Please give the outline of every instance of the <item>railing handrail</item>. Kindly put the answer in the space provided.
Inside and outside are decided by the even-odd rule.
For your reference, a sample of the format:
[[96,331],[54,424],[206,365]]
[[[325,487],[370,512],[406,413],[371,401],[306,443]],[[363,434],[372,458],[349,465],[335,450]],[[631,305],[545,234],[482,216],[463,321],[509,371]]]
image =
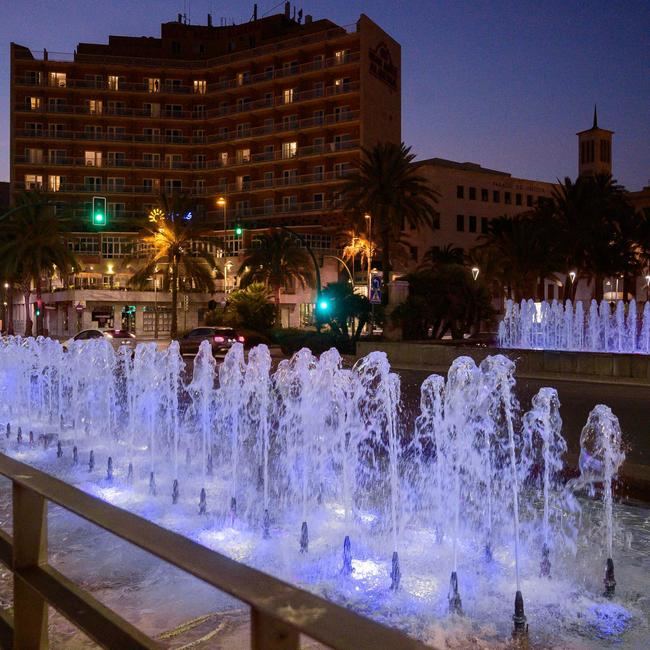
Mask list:
[[[300,632],[333,648],[349,648],[374,650],[378,648],[405,649],[423,649],[428,646],[403,634],[274,577],[240,563],[178,534],[104,501],[28,465],[0,453],[0,473],[12,481],[14,488],[14,512],[16,512],[16,493],[22,492],[32,498],[36,496],[52,502],[247,604],[253,609],[253,637],[256,629],[255,619],[261,616],[264,622],[256,628],[280,626],[294,633]],[[17,547],[12,545],[13,562],[9,563],[20,580],[42,594],[37,585],[31,584],[29,572],[36,570],[37,577],[57,581],[57,575],[47,563],[47,556],[26,568],[23,562],[21,568],[16,567]],[[0,561],[7,563],[9,536],[3,532],[0,548]],[[286,646],[271,645],[272,639],[252,638],[253,648]],[[58,603],[47,601],[67,617],[70,613]],[[83,598],[90,595],[77,588],[76,596]],[[14,536],[18,527],[26,524],[14,520]],[[292,644],[285,647],[298,647]]]

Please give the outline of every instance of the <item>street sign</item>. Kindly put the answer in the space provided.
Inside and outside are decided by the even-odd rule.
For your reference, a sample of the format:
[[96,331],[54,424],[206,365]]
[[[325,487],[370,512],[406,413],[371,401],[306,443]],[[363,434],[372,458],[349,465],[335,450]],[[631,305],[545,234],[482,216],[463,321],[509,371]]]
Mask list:
[[382,278],[378,275],[374,275],[371,279],[370,302],[373,304],[381,304],[382,298],[382,292],[381,288]]

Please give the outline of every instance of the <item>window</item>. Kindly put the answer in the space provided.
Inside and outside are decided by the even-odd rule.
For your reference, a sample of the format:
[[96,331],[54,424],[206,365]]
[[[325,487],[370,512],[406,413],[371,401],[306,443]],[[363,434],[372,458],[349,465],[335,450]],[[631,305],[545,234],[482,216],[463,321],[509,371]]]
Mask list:
[[24,82],[29,85],[42,85],[42,73],[39,71],[27,71],[24,78]]
[[343,50],[339,50],[334,53],[335,64],[341,64],[345,63],[349,60],[350,52],[348,48]]
[[87,191],[101,191],[102,185],[102,178],[98,177],[86,176],[84,179],[84,186]]
[[222,152],[218,154],[218,159],[220,166],[227,166],[229,163],[229,157],[227,152]]
[[476,232],[477,225],[477,221],[476,216],[472,215],[470,215],[468,219],[468,231],[472,233]]
[[182,106],[178,104],[165,104],[165,116],[170,117],[182,117]]
[[206,155],[204,154],[194,154],[193,159],[193,165],[194,169],[202,169],[206,167]]
[[59,175],[48,175],[48,191],[53,192],[57,192],[61,190],[62,181],[62,177]]
[[263,130],[265,133],[269,133],[273,132],[275,124],[274,123],[274,119],[272,118],[266,118],[264,121],[263,126]]
[[166,142],[171,143],[181,143],[183,139],[181,130],[177,129],[165,129],[165,138]]
[[55,87],[66,87],[67,84],[66,73],[60,72],[49,72],[48,78],[50,86]]
[[250,98],[241,98],[237,100],[237,102],[236,107],[238,112],[243,112],[249,110],[251,101]]
[[322,82],[315,82],[313,85],[313,97],[322,97],[324,94],[324,83]]
[[[84,139],[96,140],[102,138],[102,127],[97,125],[84,125]],[[50,124],[50,127],[58,126]],[[63,129],[63,125],[59,125],[61,126],[61,132]]]
[[205,132],[202,128],[198,130],[193,130],[193,136],[192,134],[193,142],[196,143],[203,143],[205,139]]
[[500,203],[500,191],[496,190],[494,190],[493,193],[493,202],[496,203]]
[[526,203],[527,207],[533,207],[533,196],[529,194],[526,197]]
[[109,90],[111,90],[115,91],[119,90],[119,77],[115,75],[108,75],[107,82],[107,86]]
[[179,179],[165,179],[164,185],[166,194],[171,194],[182,191],[182,181]]
[[263,153],[264,160],[274,160],[275,156],[275,149],[274,145],[270,144],[272,145],[265,145],[264,148],[264,155]]
[[246,163],[250,162],[250,148],[244,148],[236,151],[236,164]]
[[349,106],[339,106],[334,109],[334,121],[336,122],[343,121],[348,119],[349,113]]
[[237,73],[236,78],[236,82],[238,86],[242,86],[250,82],[250,72],[246,71],[244,72]]
[[297,207],[297,195],[291,195],[282,197],[282,211],[287,212],[295,210]]
[[24,126],[25,135],[30,136],[41,136],[43,133],[43,124],[41,123],[26,122]]
[[[133,246],[134,242],[128,238],[123,236],[106,235],[102,235],[101,240],[101,255],[105,258],[121,258],[129,256],[133,254]],[[114,210],[110,210],[111,216],[119,216],[112,211],[119,212],[119,206],[124,206],[124,204],[114,203],[116,204],[109,204]]]
[[522,204],[522,194],[520,193],[516,193],[515,198],[515,202],[517,206],[521,206]]
[[313,200],[314,208],[317,209],[322,209],[324,204],[324,194],[322,193],[315,193],[313,196]]
[[487,217],[481,217],[481,234],[487,234],[488,232],[489,221]]
[[165,154],[165,167],[169,169],[177,169],[182,167],[182,158],[181,154]]
[[143,179],[143,191],[150,193],[160,193],[160,179],[155,179]]
[[241,200],[236,202],[235,209],[236,216],[250,216],[250,200]]
[[[48,149],[48,162],[56,164],[57,163],[64,163],[66,159],[66,150],[58,149]],[[39,151],[38,149],[34,151]]]
[[320,55],[315,55],[313,59],[313,68],[316,69],[321,69],[324,65],[325,58],[323,54],[318,54]]
[[295,89],[291,88],[289,89],[285,89],[283,92],[283,102],[284,104],[293,103],[294,101],[294,97]]
[[274,173],[273,171],[269,171],[264,173],[264,186],[267,187],[271,187],[273,186],[274,178]]
[[349,91],[350,87],[351,80],[348,76],[344,78],[339,78],[334,80],[334,92],[335,94]]
[[481,201],[486,202],[489,200],[489,193],[487,189],[481,189]]
[[172,92],[176,92],[180,91],[183,82],[179,79],[165,79],[165,90]]
[[90,166],[101,167],[102,165],[102,152],[98,151],[85,151],[84,157],[86,166]]
[[107,192],[124,192],[125,182],[125,177],[108,177],[107,180]]
[[505,204],[511,204],[512,200],[511,199],[511,193],[509,192],[504,192],[504,200]]
[[65,100],[62,98],[48,98],[48,112],[61,112],[65,111],[66,106],[65,105]]
[[289,170],[283,170],[283,185],[293,185],[297,183],[298,178],[298,174],[296,169]]
[[112,140],[124,140],[126,137],[125,127],[107,126],[107,139]]
[[323,181],[324,179],[324,166],[322,165],[318,165],[313,168],[313,180],[316,181]]
[[86,101],[87,110],[89,114],[101,115],[103,112],[103,104],[102,100],[96,100],[92,99]]
[[298,128],[298,116],[296,115],[283,116],[283,122],[282,124],[283,130],[293,130]]
[[145,84],[149,93],[156,93],[160,92],[160,78],[145,78]]
[[[53,123],[48,123],[48,136],[56,138],[60,138],[64,137],[65,133],[63,124]],[[92,135],[95,136],[96,132],[93,132]],[[101,129],[99,126],[100,132],[101,135]]]
[[126,156],[125,152],[108,152],[107,157],[107,162],[108,166],[115,167],[126,167]]
[[241,123],[236,125],[236,134],[238,138],[246,137],[250,135],[250,123]]
[[206,185],[205,184],[205,179],[195,179],[194,182],[194,193],[197,194],[204,194],[205,192]]
[[296,140],[291,142],[286,142],[282,144],[282,159],[286,159],[294,157],[297,155],[297,144]]
[[85,83],[84,86],[88,88],[103,88],[103,76],[95,74],[85,74],[84,79]]
[[264,214],[268,215],[269,214],[273,214],[274,210],[274,202],[273,198],[265,198],[263,204]]
[[26,162],[39,164],[43,162],[43,150],[34,148],[25,148],[25,156]]
[[611,162],[611,151],[610,142],[607,140],[600,140],[600,158],[601,162],[607,163]]
[[206,94],[207,88],[207,80],[193,80],[193,90],[194,94]]
[[160,117],[160,103],[144,103],[143,108],[145,115],[152,117]]
[[68,241],[68,247],[72,252],[82,254],[91,254],[98,255],[100,250],[99,245],[99,239],[96,237],[87,236],[85,237],[76,237]]
[[160,142],[160,129],[156,128],[143,128],[143,137],[144,141],[149,142]]
[[457,187],[457,198],[459,199],[463,199],[464,197],[464,186],[460,185],[458,186]]
[[472,187],[470,187],[469,190],[469,200],[476,200],[476,188]]
[[334,168],[334,176],[337,178],[341,178],[345,176],[348,172],[350,168],[349,163],[344,162],[342,163],[335,163]]
[[143,166],[147,168],[160,168],[160,153],[149,153],[145,152],[143,155]]
[[41,110],[42,104],[42,99],[39,97],[25,97],[25,105],[27,110],[36,111]]
[[206,106],[204,105],[194,105],[192,109],[192,114],[193,118],[205,118],[206,114]]
[[249,190],[250,188],[251,179],[250,175],[238,175],[236,178],[236,189],[240,191],[245,190]]
[[264,78],[267,79],[272,79],[274,74],[274,66],[272,65],[270,66],[266,66],[264,70]]
[[313,112],[313,124],[319,126],[324,124],[325,120],[325,111],[323,110],[318,110]]
[[458,214],[456,218],[456,228],[458,232],[463,232],[464,230],[464,215],[460,214]]

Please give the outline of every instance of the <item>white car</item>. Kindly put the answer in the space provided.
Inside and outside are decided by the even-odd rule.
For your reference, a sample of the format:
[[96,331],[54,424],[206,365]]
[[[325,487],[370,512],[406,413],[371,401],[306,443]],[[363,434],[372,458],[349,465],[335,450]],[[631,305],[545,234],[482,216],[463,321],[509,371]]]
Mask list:
[[109,341],[116,350],[127,345],[130,349],[135,349],[136,343],[136,338],[134,334],[125,330],[117,330],[111,329],[107,330],[91,329],[87,329],[81,331],[71,338],[63,343],[63,346],[66,350],[74,341],[80,341],[95,340],[103,338]]

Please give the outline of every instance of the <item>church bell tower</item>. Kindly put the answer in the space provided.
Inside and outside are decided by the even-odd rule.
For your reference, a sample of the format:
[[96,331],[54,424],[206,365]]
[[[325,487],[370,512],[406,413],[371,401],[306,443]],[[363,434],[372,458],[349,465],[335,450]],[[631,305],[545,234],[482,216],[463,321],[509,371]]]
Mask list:
[[614,132],[609,130],[598,127],[597,110],[595,105],[594,110],[593,125],[590,129],[577,133],[579,144],[579,176],[583,176],[605,174],[612,175],[612,170],[611,156],[612,154],[612,137]]

